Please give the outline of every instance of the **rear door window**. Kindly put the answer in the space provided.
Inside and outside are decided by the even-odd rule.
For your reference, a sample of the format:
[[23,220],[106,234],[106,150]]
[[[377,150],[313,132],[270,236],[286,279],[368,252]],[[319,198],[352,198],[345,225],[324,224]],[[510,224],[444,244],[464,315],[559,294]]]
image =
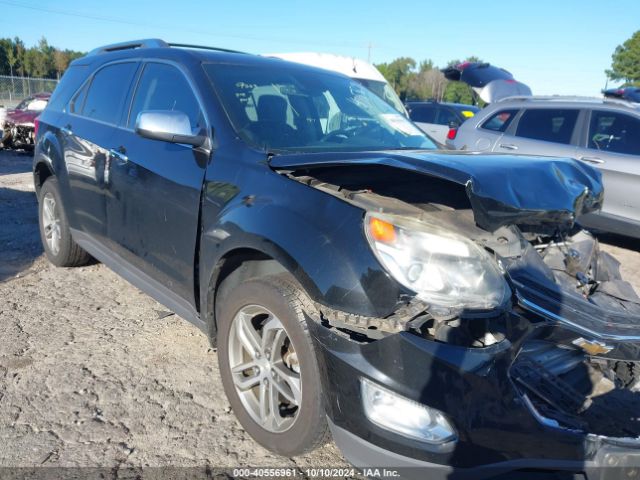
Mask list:
[[143,70],[134,98],[128,122],[130,128],[134,127],[138,115],[141,111],[154,110],[170,110],[179,111],[187,115],[194,133],[198,133],[204,125],[204,119],[195,95],[189,83],[183,74],[174,66],[161,63],[148,63]]
[[435,123],[437,111],[437,107],[433,105],[420,105],[411,107],[410,117],[414,122],[429,123]]
[[625,154],[640,155],[640,119],[625,114],[607,111],[592,111],[589,131],[588,148],[599,150]]
[[82,108],[81,115],[85,117],[112,124],[117,124],[121,117],[123,105],[137,67],[136,62],[128,62],[109,65],[103,68],[96,73],[92,81],[88,91]]
[[522,115],[518,123],[515,135],[519,137],[527,138],[563,144],[571,144],[571,139],[578,116],[579,110],[575,109],[528,109]]
[[481,128],[492,131],[497,132],[505,132],[513,120],[515,116],[519,111],[515,109],[509,110],[503,110],[499,111],[493,115],[482,124]]

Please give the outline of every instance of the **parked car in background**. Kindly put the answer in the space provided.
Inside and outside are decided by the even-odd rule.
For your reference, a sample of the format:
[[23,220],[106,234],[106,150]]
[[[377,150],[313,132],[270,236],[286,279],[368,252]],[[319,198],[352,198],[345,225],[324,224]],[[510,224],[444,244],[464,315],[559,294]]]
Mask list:
[[640,87],[624,87],[618,88],[608,89],[603,91],[603,96],[611,98],[618,98],[634,102],[640,103]]
[[304,52],[295,52],[293,53],[283,53],[265,54],[265,56],[278,58],[296,63],[300,63],[341,73],[355,80],[359,83],[363,85],[403,115],[409,116],[402,102],[393,88],[375,66],[363,60],[357,58],[326,53]]
[[467,150],[575,158],[594,165],[602,172],[606,193],[602,212],[581,217],[581,223],[589,227],[640,238],[640,105],[620,100],[571,97],[514,97],[499,101],[485,108],[452,132],[446,144],[458,150]]
[[[42,244],[48,259],[57,266],[78,266],[95,257],[207,334],[217,351],[221,382],[240,425],[261,445],[288,458],[318,447],[332,436],[348,460],[360,467],[408,467],[401,476],[449,480],[459,473],[491,474],[536,468],[545,480],[550,469],[582,472],[636,461],[640,453],[638,409],[640,299],[620,276],[613,258],[600,250],[593,237],[575,227],[575,216],[600,209],[603,193],[600,172],[573,159],[548,159],[435,151],[433,143],[413,123],[356,81],[337,73],[290,62],[213,48],[168,44],[160,40],[143,40],[99,48],[71,63],[39,122],[33,169]],[[337,111],[339,122],[322,122],[328,104]]]
[[441,144],[445,144],[451,126],[458,126],[479,111],[478,107],[471,105],[430,101],[420,102],[407,102],[405,105],[412,121],[422,130]]
[[4,148],[33,148],[35,135],[35,129],[36,119],[45,108],[50,98],[51,93],[39,93],[26,98],[13,109],[8,109],[5,114],[4,121],[2,125],[2,138],[1,143]]

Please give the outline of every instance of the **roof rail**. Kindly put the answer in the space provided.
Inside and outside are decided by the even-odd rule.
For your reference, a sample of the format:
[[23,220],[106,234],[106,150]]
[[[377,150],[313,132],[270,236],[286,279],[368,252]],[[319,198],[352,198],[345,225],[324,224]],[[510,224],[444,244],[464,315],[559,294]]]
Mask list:
[[190,44],[174,43],[169,43],[168,46],[173,47],[184,48],[197,49],[210,50],[231,53],[235,53],[246,54],[246,52],[239,51],[231,49],[222,48],[209,46],[194,45]]
[[513,96],[501,98],[494,103],[497,103],[515,101],[529,101],[533,102],[538,101],[551,102],[555,101],[560,102],[580,102],[607,103],[616,104],[636,109],[640,106],[640,104],[635,103],[624,99],[604,97],[577,96],[563,95],[537,96],[533,95],[534,96]]
[[169,44],[160,39],[143,39],[141,40],[137,40],[117,43],[99,47],[90,51],[86,56],[89,56],[116,51],[140,48],[164,48],[169,47]]
[[90,51],[87,55],[88,56],[124,50],[140,48],[167,48],[172,47],[211,50],[232,53],[247,53],[239,51],[223,48],[177,43],[168,43],[160,39],[142,39],[112,44],[96,48]]
[[510,96],[499,99],[497,102],[510,101],[534,101],[538,100],[549,101],[584,101],[603,100],[598,97],[567,95],[524,95],[522,96]]

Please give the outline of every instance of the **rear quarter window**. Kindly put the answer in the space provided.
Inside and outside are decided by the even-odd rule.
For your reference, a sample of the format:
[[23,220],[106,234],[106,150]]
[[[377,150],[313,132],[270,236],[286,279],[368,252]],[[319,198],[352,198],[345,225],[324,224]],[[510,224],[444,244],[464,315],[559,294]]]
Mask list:
[[78,88],[85,80],[90,73],[88,67],[84,65],[71,65],[64,74],[60,82],[53,93],[48,104],[47,109],[57,111],[62,111],[71,97]]
[[515,134],[516,136],[526,138],[564,144],[570,144],[571,139],[578,115],[579,110],[575,109],[528,109],[521,115]]
[[501,110],[490,116],[480,127],[484,129],[496,132],[505,132],[513,120],[518,111],[517,109],[509,109],[507,110]]

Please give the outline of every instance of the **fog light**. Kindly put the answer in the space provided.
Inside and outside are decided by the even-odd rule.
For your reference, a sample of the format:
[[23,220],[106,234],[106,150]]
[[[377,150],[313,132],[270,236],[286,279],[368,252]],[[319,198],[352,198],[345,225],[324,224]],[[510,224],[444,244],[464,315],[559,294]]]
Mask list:
[[383,428],[407,437],[433,444],[442,444],[456,440],[456,433],[447,419],[440,411],[418,403],[403,397],[365,378],[361,378],[362,401],[365,414],[370,421]]

